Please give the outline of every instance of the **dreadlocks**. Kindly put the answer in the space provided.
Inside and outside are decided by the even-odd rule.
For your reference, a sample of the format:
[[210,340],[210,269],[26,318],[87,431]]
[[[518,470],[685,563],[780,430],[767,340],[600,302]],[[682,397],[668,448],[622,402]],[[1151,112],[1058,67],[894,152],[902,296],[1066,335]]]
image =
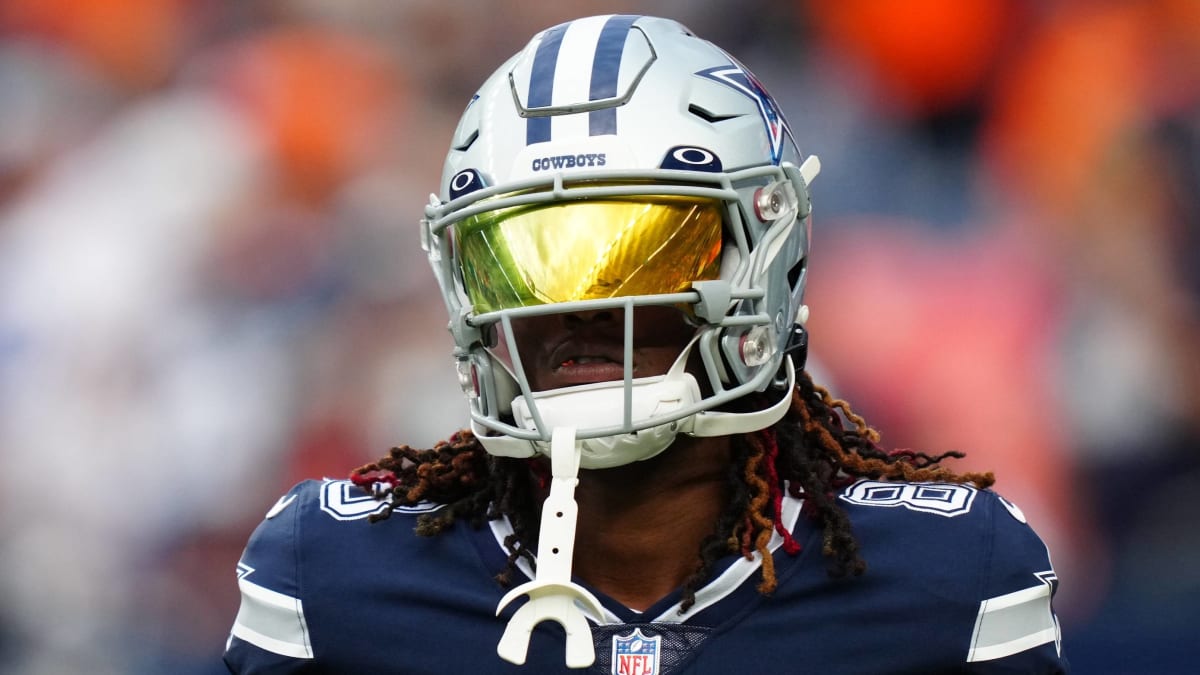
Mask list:
[[[762,557],[762,577],[758,590],[768,595],[778,584],[768,546],[773,532],[780,533],[786,553],[797,555],[801,548],[781,522],[782,492],[804,497],[804,513],[822,529],[822,550],[831,576],[859,575],[866,568],[846,514],[835,504],[837,490],[861,478],[911,481],[970,482],[982,489],[995,483],[992,473],[956,473],[940,465],[943,459],[963,457],[959,451],[932,455],[909,450],[885,451],[879,445],[879,434],[844,401],[836,398],[801,372],[787,416],[771,428],[733,438],[732,461],[725,476],[730,497],[711,534],[701,542],[696,569],[684,582],[681,608],[685,611],[694,604],[696,592],[708,578],[717,559],[733,552],[750,558],[757,551]],[[490,456],[469,432],[462,431],[426,451],[403,446],[393,448],[388,456],[354,470],[350,479],[388,504],[372,520],[388,519],[394,507],[429,501],[446,504],[444,509],[418,517],[417,534],[432,536],[461,520],[478,529],[490,520],[508,516],[514,532],[504,543],[509,553],[508,564],[496,579],[507,586],[520,559],[535,562],[527,543],[535,541],[540,513],[534,494],[549,481],[544,462]]]

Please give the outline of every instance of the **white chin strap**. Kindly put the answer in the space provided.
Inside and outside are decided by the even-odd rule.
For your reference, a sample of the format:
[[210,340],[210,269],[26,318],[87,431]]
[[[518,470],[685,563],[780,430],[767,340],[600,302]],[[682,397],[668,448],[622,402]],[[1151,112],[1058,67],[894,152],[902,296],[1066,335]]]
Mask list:
[[[694,376],[684,370],[686,351],[666,375],[637,379],[631,382],[629,426],[640,426],[653,419],[667,419],[671,421],[630,432],[577,440],[581,453],[581,468],[600,469],[624,465],[654,457],[670,446],[679,432],[699,438],[752,432],[771,426],[782,418],[789,408],[796,372],[789,356],[784,358],[787,386],[781,399],[765,409],[743,413],[704,411],[672,420],[677,412],[700,401],[700,391]],[[538,430],[537,416],[548,429],[567,426],[577,429],[627,426],[625,410],[625,382],[611,381],[532,393],[534,413],[525,397],[520,395],[511,402],[517,427]],[[473,421],[471,428],[484,449],[492,455],[521,458],[548,453],[546,442],[494,435]]]
[[[565,388],[533,394],[534,404],[543,424],[552,430],[564,425],[578,428],[625,427],[625,384],[620,380]],[[595,469],[618,466],[653,457],[664,450],[674,441],[679,421],[650,427],[636,432],[579,440],[582,468]],[[694,376],[682,371],[631,381],[630,422],[635,423],[657,418],[668,419],[675,413],[699,400],[699,389]],[[517,426],[533,430],[538,429],[538,422],[525,397],[516,397],[511,406]]]

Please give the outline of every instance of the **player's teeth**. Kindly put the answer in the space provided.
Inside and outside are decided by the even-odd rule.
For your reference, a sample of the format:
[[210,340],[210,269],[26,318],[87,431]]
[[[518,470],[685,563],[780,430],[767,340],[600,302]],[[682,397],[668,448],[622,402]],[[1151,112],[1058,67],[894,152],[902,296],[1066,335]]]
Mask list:
[[561,367],[567,367],[575,365],[594,363],[605,363],[610,361],[604,357],[586,356],[580,356],[564,360],[561,364]]

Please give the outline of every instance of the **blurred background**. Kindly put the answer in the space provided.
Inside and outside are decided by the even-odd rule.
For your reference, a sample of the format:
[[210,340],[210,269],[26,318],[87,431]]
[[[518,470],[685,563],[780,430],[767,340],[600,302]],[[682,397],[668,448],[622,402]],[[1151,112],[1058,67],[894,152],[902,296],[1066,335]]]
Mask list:
[[1190,673],[1200,609],[1200,311],[1200,4],[1194,0],[785,0],[481,2],[454,0],[4,0],[0,5],[0,674],[223,673],[218,659],[238,604],[234,565],[249,533],[284,489],[303,477],[342,476],[396,444],[428,445],[465,424],[441,302],[417,241],[417,220],[438,179],[451,132],[474,87],[536,31],[577,16],[616,12],[671,15],[741,58],[780,100],[802,151],[821,155],[824,169],[816,183],[811,293],[813,353],[826,381],[880,429],[888,446],[971,452],[964,467],[996,469],[998,491],[1017,502],[1051,547],[1063,586],[1058,602],[1067,653],[1079,673]]

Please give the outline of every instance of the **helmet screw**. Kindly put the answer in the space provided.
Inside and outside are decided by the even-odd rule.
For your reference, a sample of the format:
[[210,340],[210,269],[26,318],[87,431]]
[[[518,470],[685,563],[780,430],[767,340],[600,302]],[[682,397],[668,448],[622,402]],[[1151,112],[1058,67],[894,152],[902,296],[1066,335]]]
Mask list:
[[754,195],[753,202],[755,214],[760,221],[765,223],[779,219],[789,208],[789,202],[784,191],[784,183],[776,182],[757,189]]
[[773,351],[770,344],[770,332],[766,326],[757,326],[741,337],[739,348],[741,359],[748,367],[755,367],[765,364],[770,360]]

